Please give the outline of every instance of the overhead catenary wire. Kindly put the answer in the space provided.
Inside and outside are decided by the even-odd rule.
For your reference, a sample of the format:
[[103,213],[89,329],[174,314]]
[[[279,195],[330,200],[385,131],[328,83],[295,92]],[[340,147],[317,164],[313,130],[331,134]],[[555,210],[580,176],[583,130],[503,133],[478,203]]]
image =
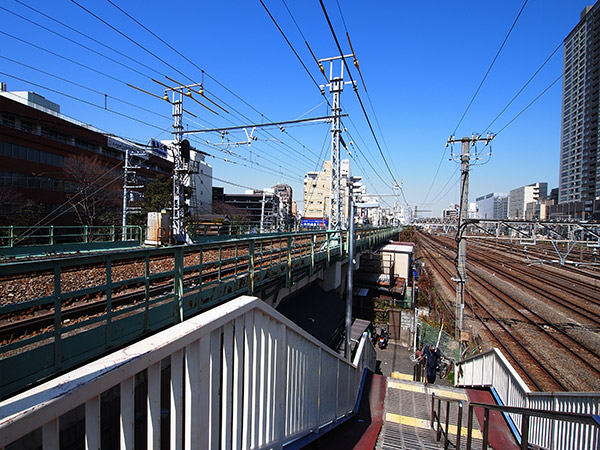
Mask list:
[[169,131],[166,129],[142,120],[136,118],[112,109],[106,107],[102,105],[99,105],[72,95],[68,94],[62,92],[34,82],[0,71],[0,75],[3,75],[14,79],[20,81],[27,83],[31,85],[39,87],[46,90],[71,99],[94,107],[100,109],[107,111],[125,118],[162,131]]
[[[162,132],[168,132],[167,130],[159,127],[156,127]],[[100,72],[95,69],[88,66],[89,67],[85,67],[89,70],[95,70],[96,72]],[[303,149],[304,148],[309,151],[311,150],[307,148],[303,145]],[[120,81],[122,80],[118,80],[113,77],[114,80],[116,81]],[[40,84],[39,86],[43,88],[44,88],[44,86]],[[268,145],[271,147],[273,145],[269,143]],[[55,54],[55,56],[60,56],[62,55]],[[71,62],[77,63],[76,61],[72,61],[71,59]],[[94,105],[97,107],[99,107],[99,105]],[[285,142],[284,145],[287,145]],[[107,75],[109,74],[105,74],[103,75]],[[112,112],[112,109],[111,111],[108,112]]]
[[342,61],[345,66],[354,87],[354,91],[356,95],[371,132],[387,169],[394,183],[399,185],[386,159],[378,139],[372,125],[355,83],[345,58],[340,44],[330,19],[324,4],[323,0],[319,0],[322,9],[337,47],[341,57]]
[[368,90],[360,68],[358,60],[350,39],[350,35],[339,0],[336,0],[336,2],[346,35],[354,60],[354,64],[358,72],[370,106],[372,112],[374,117],[375,123],[381,136],[384,146],[390,159],[390,163],[394,171],[394,172],[398,172],[396,166],[395,168],[394,160],[391,154],[386,140],[380,124]]
[[452,134],[455,135],[458,129],[478,94],[502,50],[513,30],[525,7],[529,0],[525,0],[518,14],[510,28],[500,47],[492,61],[487,71],[467,106],[455,128]]
[[97,90],[90,87],[59,76],[35,67],[29,65],[4,56],[0,55],[0,58],[4,59],[11,62],[51,77],[97,94],[105,96],[108,98],[143,111],[150,113],[159,117],[167,119],[171,119],[171,117],[143,107]]
[[[201,72],[202,76],[209,78],[226,91],[232,95],[254,111],[269,120],[271,120],[242,98],[211,75],[166,41],[131,15],[110,0],[106,0],[113,6],[143,29],[165,45],[171,50],[181,57]],[[213,94],[215,98],[230,109],[234,111],[247,121],[251,121],[251,119],[218,97]],[[311,150],[286,131],[285,133],[293,140],[303,148],[310,152]],[[296,151],[288,143],[282,143],[283,146],[301,155],[301,153]],[[266,132],[269,136],[274,137],[271,133]],[[204,88],[204,91],[211,92],[205,88]]]

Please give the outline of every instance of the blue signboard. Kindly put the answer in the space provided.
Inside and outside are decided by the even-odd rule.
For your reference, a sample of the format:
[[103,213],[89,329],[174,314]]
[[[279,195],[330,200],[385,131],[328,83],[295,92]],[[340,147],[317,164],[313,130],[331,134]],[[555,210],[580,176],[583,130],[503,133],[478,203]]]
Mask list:
[[167,148],[164,144],[159,141],[155,139],[151,138],[149,142],[150,150],[152,153],[156,155],[166,159],[167,157]]
[[302,222],[302,227],[311,228],[325,228],[327,225],[327,219],[303,219]]

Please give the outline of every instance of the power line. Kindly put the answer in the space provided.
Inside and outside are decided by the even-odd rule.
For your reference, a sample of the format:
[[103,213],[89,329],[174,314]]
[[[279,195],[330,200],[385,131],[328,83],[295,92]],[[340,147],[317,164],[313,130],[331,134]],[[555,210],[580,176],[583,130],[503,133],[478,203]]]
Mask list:
[[154,111],[126,101],[121,99],[104,93],[96,90],[87,86],[59,76],[35,67],[26,64],[1,55],[0,54],[0,58],[4,59],[11,62],[22,66],[57,79],[81,88],[97,94],[105,96],[113,100],[118,101],[129,106],[133,107],[158,116],[162,118],[170,119],[170,117],[161,114]]
[[557,78],[545,89],[533,100],[524,108],[512,119],[502,128],[495,134],[496,136],[499,134],[511,124],[520,116],[540,98],[555,84],[563,77],[563,74],[562,74]]
[[147,65],[112,47],[84,33],[79,30],[64,23],[48,15],[43,12],[36,9],[31,6],[26,4],[20,0],[14,0],[18,3],[43,16],[80,35],[105,48],[110,50],[127,59],[143,67],[156,73],[161,74],[155,68]]
[[100,109],[107,111],[120,116],[154,128],[158,129],[162,131],[168,131],[165,129],[145,121],[136,118],[120,112],[94,103],[69,94],[67,94],[40,84],[3,72],[0,71],[0,74],[14,79],[26,83],[33,85],[57,94],[83,103],[94,107]]
[[[261,4],[275,25],[294,54],[315,85],[319,87],[317,82],[308,69],[285,34],[273,16],[263,1],[264,0],[259,0]],[[287,9],[287,4],[286,7]],[[288,11],[289,13],[289,8]]]
[[83,48],[93,53],[119,65],[136,73],[143,76],[148,76],[143,73],[102,53],[97,51],[63,35],[40,24],[32,20],[20,15],[1,6],[0,5],[0,9],[1,9],[22,19],[23,20],[28,22],[71,43]]
[[[175,48],[131,15],[110,0],[106,0],[112,5],[142,28],[174,52],[200,71],[203,77],[205,75],[236,98],[266,119],[271,120],[258,110],[220,82]],[[251,119],[212,93],[215,98],[247,121],[251,121]],[[285,133],[293,140],[307,150],[311,152],[311,150],[286,131]],[[302,156],[304,156],[299,152],[295,151],[289,144],[281,142],[286,147]],[[269,136],[274,137],[271,133],[266,132]],[[207,88],[203,90],[210,92]]]
[[464,112],[455,128],[454,132],[451,134],[455,135],[459,127],[471,106],[485,81],[498,57],[509,37],[526,5],[529,0],[525,0],[525,1],[501,45],[488,69]]
[[559,49],[564,45],[562,41],[551,54],[537,70],[522,87],[508,103],[500,112],[488,126],[483,129],[488,131],[496,121],[506,110],[523,91],[529,84],[539,73],[542,69],[550,60]]
[[394,164],[394,161],[392,157],[383,132],[376,113],[369,93],[365,82],[359,67],[358,61],[351,43],[348,29],[341,6],[339,0],[336,0],[336,2],[346,35],[354,57],[354,63],[359,73],[371,110],[374,116],[375,123],[382,138],[384,146],[387,151],[390,161],[391,165],[395,172],[398,172]]

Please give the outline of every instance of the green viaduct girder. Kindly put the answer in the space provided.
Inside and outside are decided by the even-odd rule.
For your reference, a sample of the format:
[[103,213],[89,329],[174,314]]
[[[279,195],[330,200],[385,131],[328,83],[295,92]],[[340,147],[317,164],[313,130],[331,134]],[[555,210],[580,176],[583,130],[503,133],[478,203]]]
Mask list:
[[[0,346],[0,398],[5,398],[34,384],[85,363],[229,300],[245,294],[268,298],[284,287],[290,288],[304,278],[312,276],[336,262],[348,259],[348,231],[316,231],[311,232],[258,235],[240,239],[221,240],[190,245],[128,250],[92,255],[22,262],[0,265],[0,275],[6,288],[13,278],[16,283],[32,283],[44,286],[49,295],[0,305],[0,321],[41,311],[53,313],[54,324],[41,333]],[[366,251],[398,236],[399,228],[383,227],[355,230],[355,252]],[[102,311],[84,320],[65,321],[63,316],[74,299],[102,299],[105,303]],[[116,306],[112,302],[120,295],[134,291],[138,294],[135,303]],[[77,290],[64,290],[66,277],[78,273]],[[127,277],[123,271],[124,264],[135,263],[138,277]],[[93,272],[104,281],[82,288]],[[169,261],[167,271],[154,264],[160,259]],[[156,292],[156,284],[162,284],[164,290]]]

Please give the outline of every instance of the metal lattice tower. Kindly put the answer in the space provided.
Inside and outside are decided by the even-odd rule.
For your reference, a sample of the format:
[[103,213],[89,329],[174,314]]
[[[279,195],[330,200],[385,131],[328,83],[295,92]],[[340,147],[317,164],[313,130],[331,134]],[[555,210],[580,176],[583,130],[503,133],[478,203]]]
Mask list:
[[[332,121],[331,130],[332,134],[331,149],[331,174],[330,197],[328,229],[333,230],[340,230],[342,227],[342,215],[341,206],[343,203],[341,188],[340,139],[341,130],[340,125],[341,106],[340,101],[341,92],[343,91],[344,84],[351,84],[352,82],[343,82],[344,68],[344,58],[350,58],[354,55],[344,55],[335,57],[322,59],[318,60],[319,65],[324,62],[329,62],[329,83],[320,88],[327,86],[333,95],[332,102]],[[340,76],[334,78],[333,74],[335,61],[339,61],[340,65]]]
[[183,186],[185,174],[184,166],[181,154],[181,145],[183,133],[182,117],[183,111],[183,93],[180,91],[173,91],[172,112],[174,120],[174,136],[175,140],[174,145],[173,194],[172,223],[172,229],[173,237],[178,240],[183,236],[185,231],[184,224],[184,216],[183,205],[184,201],[183,194]]

